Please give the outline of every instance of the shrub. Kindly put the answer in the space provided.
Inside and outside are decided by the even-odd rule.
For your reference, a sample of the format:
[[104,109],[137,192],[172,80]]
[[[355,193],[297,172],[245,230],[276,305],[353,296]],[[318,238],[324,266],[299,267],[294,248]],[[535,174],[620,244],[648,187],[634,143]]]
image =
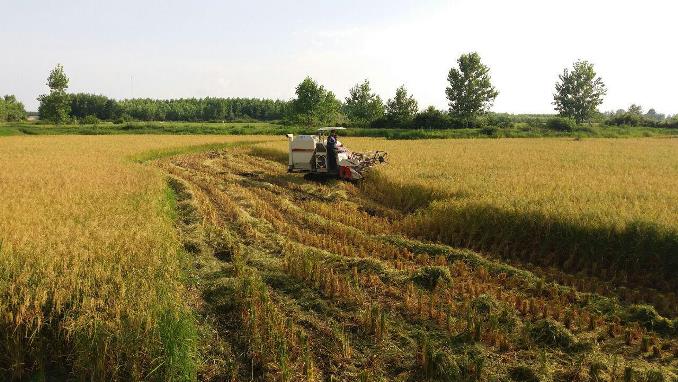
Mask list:
[[418,285],[424,288],[431,290],[435,289],[435,288],[441,280],[445,281],[449,281],[451,278],[450,274],[449,269],[445,267],[435,266],[424,266],[419,269],[412,277],[412,281]]
[[499,129],[495,126],[485,126],[480,129],[480,133],[489,137],[492,137],[497,136]]
[[628,308],[626,319],[632,322],[637,322],[647,329],[656,331],[663,334],[672,334],[675,330],[673,322],[659,315],[655,308],[649,305],[633,305]]
[[541,128],[545,126],[545,124],[546,120],[542,117],[528,117],[530,118],[525,118],[524,121],[527,125],[528,126],[532,128]]
[[576,123],[573,119],[560,117],[549,118],[546,124],[547,128],[556,131],[573,131],[576,127]]
[[535,322],[529,329],[529,335],[534,342],[541,345],[566,349],[572,348],[575,343],[575,339],[571,332],[560,323],[552,319],[543,319]]
[[445,129],[450,127],[450,120],[448,114],[434,108],[434,107],[430,107],[425,110],[417,114],[414,118],[412,122],[412,128],[431,129]]
[[12,95],[5,95],[4,97],[0,97],[0,122],[7,121],[11,122],[14,121],[20,121],[25,120],[27,115],[23,104],[17,101],[16,97]]
[[132,117],[128,114],[123,114],[117,118],[112,122],[115,124],[120,124],[132,121]]
[[138,124],[131,123],[127,123],[123,126],[119,128],[122,130],[143,130],[145,126]]
[[662,382],[666,381],[666,380],[662,372],[658,370],[649,370],[646,376],[646,380],[649,382]]
[[429,137],[424,130],[402,130],[400,131],[386,131],[384,135],[386,139],[404,140],[407,139],[425,139]]
[[514,126],[513,120],[511,118],[508,114],[503,114],[489,113],[480,119],[484,125],[489,126],[493,126],[499,128],[505,129],[510,128]]
[[605,121],[605,124],[609,125],[618,126],[639,126],[643,125],[643,119],[642,115],[637,114],[633,113],[625,113],[621,114],[615,115]]
[[512,381],[521,382],[539,382],[539,378],[535,372],[528,366],[524,365],[520,365],[510,369],[509,373],[509,377],[510,377]]
[[87,115],[79,122],[82,124],[91,125],[95,125],[99,124],[100,120],[94,115]]
[[496,301],[490,296],[486,294],[482,294],[471,301],[471,306],[475,312],[481,315],[488,315],[492,313],[496,310]]
[[401,120],[393,118],[389,118],[388,116],[384,116],[377,119],[371,122],[370,123],[370,128],[385,129],[409,129],[413,128],[413,120]]
[[669,120],[668,120],[663,123],[663,127],[670,128],[678,128],[678,117],[674,117]]

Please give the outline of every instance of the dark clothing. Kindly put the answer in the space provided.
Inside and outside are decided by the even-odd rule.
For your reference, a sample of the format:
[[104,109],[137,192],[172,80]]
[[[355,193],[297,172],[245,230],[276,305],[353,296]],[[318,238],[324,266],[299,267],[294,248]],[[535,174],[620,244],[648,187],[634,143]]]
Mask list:
[[337,171],[337,161],[336,148],[337,138],[330,135],[327,140],[326,146],[327,152],[328,171],[335,172]]

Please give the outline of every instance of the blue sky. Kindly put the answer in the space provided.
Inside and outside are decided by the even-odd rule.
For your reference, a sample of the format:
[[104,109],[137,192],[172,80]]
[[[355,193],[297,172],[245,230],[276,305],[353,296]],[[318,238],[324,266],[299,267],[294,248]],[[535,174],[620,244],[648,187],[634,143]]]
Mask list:
[[675,22],[678,6],[672,1],[535,0],[423,1],[181,1],[88,1],[0,0],[0,34],[3,38],[0,60],[0,94],[16,94],[29,110],[37,109],[36,96],[47,91],[45,83],[49,70],[57,63],[62,63],[71,80],[69,91],[98,93],[117,98],[142,97],[165,98],[219,96],[292,98],[295,85],[308,74],[343,98],[351,86],[368,77],[375,91],[387,100],[404,83],[423,107],[430,105],[446,108],[445,92],[447,72],[462,52],[478,51],[491,70],[493,80],[500,93],[493,110],[501,112],[530,113],[552,113],[552,91],[559,72],[579,58],[591,60],[609,88],[603,110],[625,108],[634,103],[666,113],[678,113],[678,84]]

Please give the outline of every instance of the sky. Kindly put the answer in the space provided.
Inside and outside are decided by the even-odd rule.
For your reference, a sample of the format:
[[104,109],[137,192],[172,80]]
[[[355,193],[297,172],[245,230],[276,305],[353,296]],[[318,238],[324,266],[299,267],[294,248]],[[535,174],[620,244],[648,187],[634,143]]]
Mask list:
[[374,91],[385,100],[393,96],[397,87],[404,84],[423,108],[432,105],[446,110],[447,74],[461,54],[476,51],[490,68],[493,83],[499,92],[492,111],[516,113],[553,113],[553,88],[562,70],[581,58],[592,62],[609,90],[601,111],[625,108],[634,103],[668,114],[678,114],[678,50],[675,46],[678,35],[675,22],[678,2],[671,0],[618,1],[596,0],[478,0],[474,1],[394,0],[301,1],[155,0],[0,0],[0,94],[14,94],[31,110],[37,110],[37,95],[49,92],[45,82],[51,68],[61,62],[70,80],[69,91],[101,94],[116,98],[247,97],[293,99],[294,87],[308,75],[343,99],[353,85],[368,78]]

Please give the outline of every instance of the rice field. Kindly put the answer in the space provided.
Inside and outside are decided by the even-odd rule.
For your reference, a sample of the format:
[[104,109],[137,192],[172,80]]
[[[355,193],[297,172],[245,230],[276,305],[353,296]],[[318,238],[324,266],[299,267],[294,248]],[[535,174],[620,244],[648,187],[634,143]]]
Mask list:
[[[565,275],[553,273],[553,267],[584,280],[580,286],[593,291],[617,291],[620,298],[632,301],[650,301],[667,313],[678,314],[678,165],[678,142],[675,138],[619,139],[511,139],[403,141],[345,138],[347,146],[358,151],[377,149],[389,152],[389,165],[382,167],[361,188],[374,199],[408,213],[397,225],[399,231],[413,237],[479,250],[522,265],[538,266],[560,282],[575,282]],[[267,143],[265,147],[282,152],[285,148],[284,143]],[[625,288],[642,288],[639,293],[631,293]]]
[[[678,378],[678,321],[675,317],[675,259],[669,256],[676,239],[678,144],[671,139],[605,140],[576,141],[563,139],[394,141],[346,137],[344,143],[355,150],[382,149],[389,152],[390,163],[377,169],[366,183],[314,182],[286,172],[286,139],[279,137],[65,136],[61,137],[4,137],[0,139],[0,241],[0,373],[14,379],[268,381],[591,381],[671,381]],[[635,256],[648,271],[632,273],[628,259]]]
[[186,259],[181,256],[180,245],[172,223],[172,198],[163,174],[155,167],[141,165],[132,160],[135,155],[149,152],[158,155],[188,146],[232,142],[239,138],[219,137],[85,137],[65,136],[61,137],[7,137],[0,139],[0,351],[0,379],[27,379],[32,376],[63,378],[68,376],[94,380],[190,379],[195,373],[195,326],[186,300],[187,294],[182,276]]
[[633,381],[676,378],[676,322],[660,316],[651,306],[629,304],[548,280],[473,251],[419,241],[394,230],[409,214],[370,197],[360,187],[344,182],[315,183],[285,172],[286,165],[265,158],[285,159],[267,145],[172,158],[158,163],[170,174],[183,218],[178,226],[185,246],[195,254],[207,308],[223,334],[211,359],[230,361],[202,376],[207,380],[314,381],[480,381],[503,380],[609,381],[629,378]]
[[[368,192],[379,198],[408,209],[410,200],[421,200],[427,207],[405,219],[400,229],[409,235],[490,252],[507,259],[549,267],[592,279],[590,290],[605,290],[617,287],[644,288],[642,294],[661,309],[672,314],[678,314],[676,295],[678,288],[678,139],[573,140],[569,139],[538,139],[534,140],[503,140],[428,142],[420,151],[431,155],[406,154],[408,144],[384,142],[385,150],[392,150],[392,164],[381,170],[386,180],[368,185]],[[631,300],[639,298],[622,289],[620,298]]]

